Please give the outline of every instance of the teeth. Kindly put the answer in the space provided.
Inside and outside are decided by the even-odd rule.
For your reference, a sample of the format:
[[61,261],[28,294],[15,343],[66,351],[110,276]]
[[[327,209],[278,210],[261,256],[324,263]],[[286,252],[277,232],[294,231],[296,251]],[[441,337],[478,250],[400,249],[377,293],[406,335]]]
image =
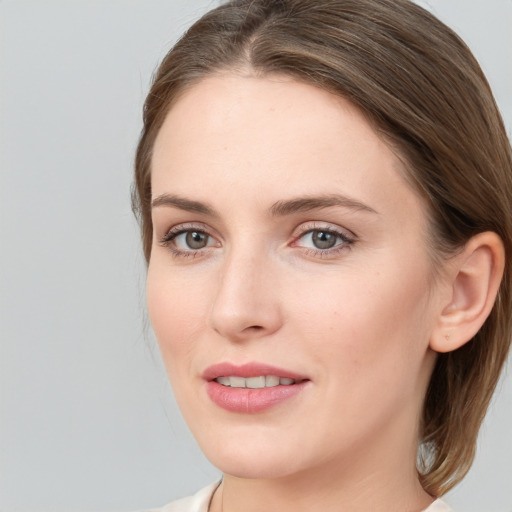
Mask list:
[[233,377],[228,377],[230,381],[230,385],[231,387],[240,388],[245,388],[246,386],[246,379],[242,377],[231,376]]
[[265,376],[260,376],[256,377],[246,378],[246,387],[249,388],[253,389],[264,388],[265,386]]
[[268,376],[261,376],[246,378],[235,376],[223,376],[215,379],[218,383],[224,386],[236,388],[242,388],[259,389],[267,387],[274,387],[280,385],[291,385],[295,383],[295,380],[288,378],[270,375]]
[[218,383],[219,383],[225,386],[230,386],[230,378],[228,377],[220,377],[216,379]]
[[265,379],[265,386],[268,387],[274,387],[278,385],[279,385],[279,378],[276,376],[266,376]]

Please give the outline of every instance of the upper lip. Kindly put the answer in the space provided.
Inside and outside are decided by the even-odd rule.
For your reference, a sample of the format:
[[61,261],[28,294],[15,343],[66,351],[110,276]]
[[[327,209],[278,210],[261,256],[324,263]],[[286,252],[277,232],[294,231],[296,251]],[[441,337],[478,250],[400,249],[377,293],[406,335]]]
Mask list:
[[212,365],[206,368],[202,375],[203,380],[211,381],[219,377],[226,376],[237,376],[247,378],[261,376],[274,376],[288,378],[292,379],[296,381],[309,380],[306,376],[300,374],[292,371],[264,363],[250,362],[238,365],[228,362],[223,362]]

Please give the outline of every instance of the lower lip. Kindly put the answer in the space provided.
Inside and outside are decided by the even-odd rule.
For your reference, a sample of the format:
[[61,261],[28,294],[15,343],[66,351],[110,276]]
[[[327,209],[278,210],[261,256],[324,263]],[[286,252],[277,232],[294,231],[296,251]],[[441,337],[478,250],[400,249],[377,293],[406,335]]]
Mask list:
[[214,403],[220,407],[231,412],[244,413],[255,413],[264,411],[285,401],[293,397],[302,391],[309,381],[304,381],[290,385],[280,385],[273,387],[260,388],[256,389],[244,388],[234,388],[222,385],[214,381],[207,381],[206,386],[207,394]]

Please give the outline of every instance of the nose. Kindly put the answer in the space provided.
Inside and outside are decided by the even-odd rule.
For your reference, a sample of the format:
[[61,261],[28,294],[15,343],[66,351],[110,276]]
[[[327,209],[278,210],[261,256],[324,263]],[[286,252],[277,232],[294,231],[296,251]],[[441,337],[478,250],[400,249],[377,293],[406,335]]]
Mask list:
[[268,255],[245,254],[233,251],[223,263],[209,317],[210,327],[223,337],[232,341],[242,341],[254,338],[261,338],[273,334],[281,327],[282,319],[276,275]]

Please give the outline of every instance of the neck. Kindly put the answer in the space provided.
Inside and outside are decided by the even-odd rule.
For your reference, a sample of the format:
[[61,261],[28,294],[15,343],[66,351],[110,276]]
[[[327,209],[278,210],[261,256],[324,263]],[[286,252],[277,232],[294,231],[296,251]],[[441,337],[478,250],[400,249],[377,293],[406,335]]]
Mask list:
[[420,512],[429,506],[434,499],[424,491],[419,482],[415,465],[417,441],[416,435],[412,435],[408,443],[405,439],[393,440],[385,436],[380,446],[354,448],[353,453],[346,454],[342,461],[336,460],[324,461],[316,467],[291,475],[274,478],[240,478],[225,474],[223,482],[214,497],[210,512],[262,512],[310,512],[314,511],[331,512],[338,512],[346,510],[352,512],[388,512],[392,510],[398,512]]
[[342,482],[331,475],[322,480],[312,478],[302,479],[295,475],[294,479],[283,478],[279,480],[241,479],[225,475],[222,483],[212,502],[211,512],[236,512],[242,510],[246,512],[259,512],[263,509],[267,512],[309,512],[313,511],[338,512],[345,510],[352,512],[389,512],[389,510],[405,512],[420,512],[429,506],[433,500],[421,487],[416,479],[407,485],[402,481],[400,486],[395,485],[387,487],[381,483],[372,482],[371,476],[356,482],[354,477],[351,482]]

